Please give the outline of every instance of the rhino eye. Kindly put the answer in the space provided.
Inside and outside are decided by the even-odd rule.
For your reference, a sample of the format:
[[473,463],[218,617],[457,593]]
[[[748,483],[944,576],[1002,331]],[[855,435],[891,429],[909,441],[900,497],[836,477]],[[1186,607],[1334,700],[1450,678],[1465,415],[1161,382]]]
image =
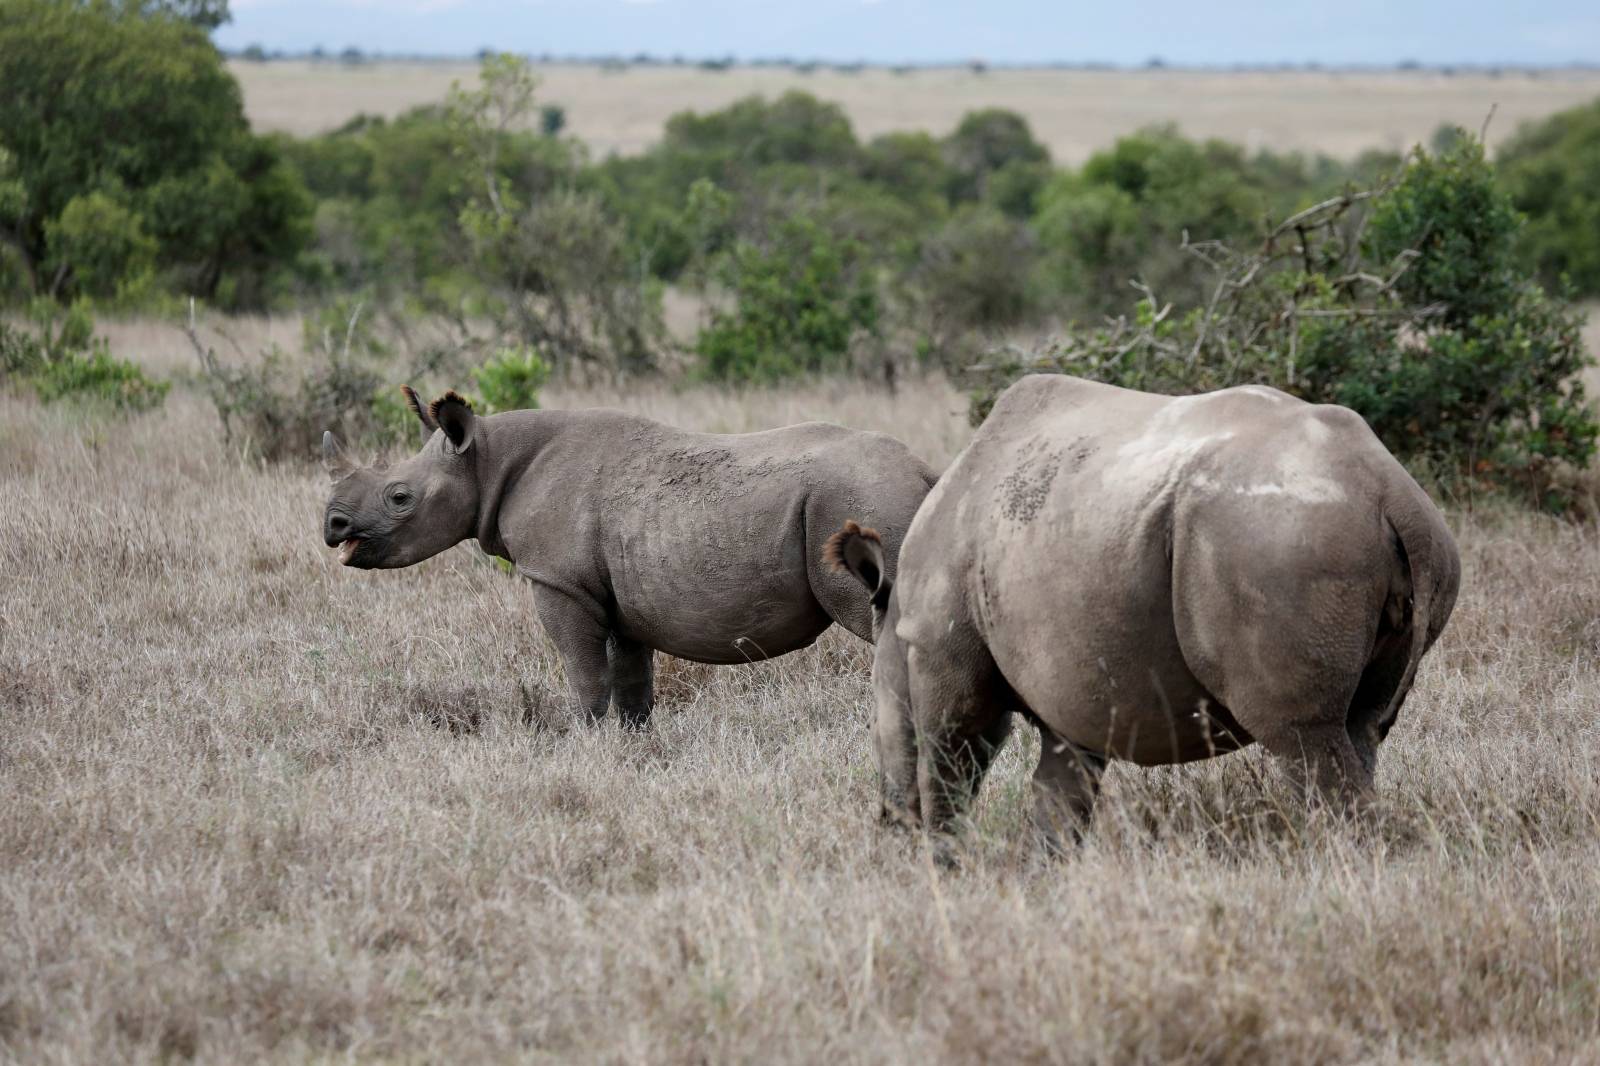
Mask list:
[[397,506],[404,506],[411,502],[411,495],[406,490],[400,489],[392,493],[390,498],[392,503]]

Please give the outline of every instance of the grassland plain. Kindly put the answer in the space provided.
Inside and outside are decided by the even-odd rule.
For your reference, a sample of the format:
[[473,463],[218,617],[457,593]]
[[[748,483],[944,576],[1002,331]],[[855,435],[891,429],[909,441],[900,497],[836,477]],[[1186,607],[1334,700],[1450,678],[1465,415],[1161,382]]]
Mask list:
[[[1465,564],[1462,600],[1381,758],[1379,809],[1359,825],[1300,811],[1259,751],[1178,769],[1113,768],[1089,843],[1064,863],[1038,860],[1023,829],[1033,738],[1014,738],[973,814],[963,872],[937,877],[916,844],[876,827],[866,644],[832,631],[812,649],[762,665],[715,669],[662,659],[657,720],[647,736],[570,727],[561,710],[562,670],[521,586],[467,545],[404,572],[341,570],[317,536],[325,481],[313,468],[258,468],[224,452],[212,410],[181,386],[163,411],[124,422],[0,397],[0,1057],[31,1062],[158,1060],[596,1061],[1511,1062],[1600,1062],[1600,539],[1593,526],[1452,503]],[[962,397],[933,378],[907,382],[894,397],[840,382],[745,394],[695,389],[550,390],[548,405],[615,404],[687,426],[736,431],[817,416],[894,433],[942,465],[967,438]],[[177,333],[137,322],[120,326],[123,347],[166,373],[187,359]]]
[[[1298,150],[1350,158],[1369,148],[1403,151],[1426,140],[1442,122],[1478,129],[1493,106],[1499,108],[1487,134],[1491,148],[1521,124],[1600,96],[1600,71],[1482,72],[1252,71],[996,69],[979,75],[963,67],[894,71],[876,67],[849,73],[823,67],[809,74],[778,67],[736,67],[722,72],[668,64],[610,70],[594,64],[541,64],[540,101],[565,107],[570,131],[598,155],[637,153],[659,140],[666,118],[682,110],[714,110],[750,94],[800,89],[842,105],[863,138],[903,129],[946,134],[969,109],[1005,107],[1024,114],[1057,163],[1077,165],[1121,136],[1148,125],[1175,121],[1190,136],[1223,138],[1251,149]],[[310,134],[329,130],[362,112],[392,116],[409,107],[441,101],[453,81],[474,82],[474,63],[383,61],[359,64],[286,60],[261,63],[233,61],[229,68],[242,84],[247,115],[258,130]]]

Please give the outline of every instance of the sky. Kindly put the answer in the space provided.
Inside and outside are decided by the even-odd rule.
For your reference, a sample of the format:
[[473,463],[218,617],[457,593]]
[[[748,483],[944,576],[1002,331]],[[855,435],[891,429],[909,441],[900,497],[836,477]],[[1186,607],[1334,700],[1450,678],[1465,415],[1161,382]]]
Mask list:
[[304,51],[320,45],[333,53],[352,45],[366,52],[465,56],[485,47],[527,54],[719,57],[792,57],[836,62],[919,63],[982,60],[998,64],[1093,62],[1139,65],[1155,57],[1179,66],[1276,63],[1389,64],[1412,59],[1426,64],[1563,64],[1600,62],[1600,3],[1595,0],[1372,0],[1249,2],[1217,0],[1098,0],[1092,3],[1042,0],[232,0],[233,21],[215,35],[219,45],[233,50],[255,43],[272,50]]

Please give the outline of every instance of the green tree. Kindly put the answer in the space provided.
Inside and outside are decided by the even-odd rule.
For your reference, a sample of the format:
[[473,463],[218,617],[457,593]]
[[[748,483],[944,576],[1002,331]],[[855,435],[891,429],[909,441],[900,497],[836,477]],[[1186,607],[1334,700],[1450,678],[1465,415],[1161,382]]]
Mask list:
[[636,270],[623,230],[607,212],[601,198],[568,182],[528,201],[499,166],[516,139],[513,130],[533,114],[537,80],[526,62],[508,54],[485,59],[477,88],[453,87],[448,105],[451,119],[463,139],[465,158],[474,178],[471,197],[460,213],[460,227],[469,240],[473,275],[490,294],[489,312],[525,346],[570,363],[586,363],[613,373],[645,371],[653,365],[655,344],[660,331],[659,294]]
[[1002,109],[987,109],[967,113],[944,142],[944,154],[953,175],[948,191],[952,200],[970,200],[982,198],[991,176],[1012,165],[1048,164],[1049,151],[1036,141],[1026,120],[1014,112]]
[[232,20],[228,0],[113,0],[112,6],[128,14],[149,17],[172,17],[192,24],[209,31]]
[[100,299],[134,293],[149,281],[157,250],[156,241],[145,233],[140,217],[105,193],[97,190],[75,198],[66,205],[59,217],[46,223],[50,266],[61,272],[74,272],[79,292]]
[[1195,142],[1164,126],[1119,139],[1111,149],[1094,154],[1078,173],[1059,173],[1038,195],[1037,233],[1050,258],[1057,288],[1089,313],[1108,313],[1125,305],[1133,279],[1142,279],[1163,300],[1189,301],[1201,293],[1203,266],[1178,247],[1181,241],[1234,240],[1260,232],[1269,204],[1264,171],[1252,165],[1240,148],[1219,141]]
[[70,203],[97,193],[138,217],[142,232],[157,241],[156,266],[170,273],[181,288],[208,299],[219,295],[226,277],[230,290],[258,294],[261,285],[245,277],[289,260],[309,238],[310,199],[271,143],[251,135],[244,118],[238,88],[202,29],[177,17],[134,15],[110,5],[63,3],[52,0],[0,0],[0,120],[0,144],[11,164],[0,202],[6,237],[33,292],[67,297],[78,291],[77,263],[53,260],[49,234]]
[[697,341],[702,373],[714,379],[738,382],[768,382],[794,375],[844,367],[852,340],[858,332],[874,333],[878,326],[879,307],[871,276],[863,268],[864,250],[857,242],[837,238],[811,218],[796,215],[777,226],[765,246],[741,241],[722,262],[721,281],[733,298],[733,308],[716,311]]
[[1566,111],[1521,129],[1498,153],[1498,169],[1517,209],[1526,215],[1529,221],[1519,240],[1523,257],[1549,285],[1566,280],[1583,296],[1600,296],[1600,188],[1600,98],[1587,105]]

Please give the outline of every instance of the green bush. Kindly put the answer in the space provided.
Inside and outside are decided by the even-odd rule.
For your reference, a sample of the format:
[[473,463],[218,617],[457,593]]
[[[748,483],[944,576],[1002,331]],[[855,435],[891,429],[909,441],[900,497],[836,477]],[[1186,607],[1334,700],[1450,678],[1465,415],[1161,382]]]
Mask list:
[[120,410],[135,412],[152,409],[162,404],[171,383],[151,381],[136,364],[111,357],[104,340],[97,338],[90,350],[69,352],[61,358],[47,362],[33,375],[33,384],[38,397],[46,403],[67,399],[103,403]]
[[485,413],[539,408],[539,391],[549,378],[549,367],[532,348],[504,348],[473,373]]
[[1139,277],[1163,300],[1190,301],[1203,289],[1203,266],[1179,248],[1180,241],[1234,240],[1259,234],[1270,200],[1264,178],[1239,148],[1219,141],[1196,142],[1185,139],[1172,127],[1161,127],[1119,139],[1111,149],[1094,154],[1079,173],[1061,173],[1039,192],[1038,232],[1052,265],[1057,288],[1081,311],[1109,314],[1127,305],[1132,278]]
[[1600,296],[1600,173],[1600,98],[1587,105],[1566,111],[1523,128],[1499,150],[1497,165],[1516,208],[1529,218],[1519,241],[1523,258],[1549,286],[1568,281],[1578,293],[1589,297]]
[[34,373],[43,365],[45,358],[44,348],[37,338],[25,330],[0,319],[0,382],[11,383]]
[[1213,244],[1197,260],[1211,270],[1205,298],[1186,305],[1140,301],[1133,315],[1101,329],[1074,332],[1043,354],[996,353],[973,394],[973,417],[981,421],[999,388],[1028,370],[1068,372],[1133,388],[1183,394],[1248,383],[1270,384],[1315,402],[1343,403],[1361,414],[1390,449],[1461,482],[1499,486],[1552,510],[1566,506],[1561,471],[1588,465],[1600,429],[1587,405],[1580,373],[1590,362],[1580,335],[1581,319],[1571,308],[1547,295],[1516,263],[1517,218],[1476,141],[1462,137],[1443,155],[1415,152],[1393,184],[1311,208],[1274,228],[1258,251],[1248,253]]
[[1462,327],[1477,316],[1493,314],[1509,306],[1524,275],[1513,254],[1520,222],[1509,198],[1486,163],[1482,146],[1463,132],[1448,152],[1436,155],[1418,149],[1408,161],[1398,186],[1377,201],[1366,229],[1369,256],[1386,264],[1407,253],[1416,255],[1396,280],[1395,291],[1400,300],[1417,306],[1438,305],[1444,324]]
[[967,113],[943,144],[944,155],[950,171],[950,180],[947,189],[951,201],[985,199],[987,187],[997,174],[1017,166],[1048,164],[1048,150],[1034,139],[1027,120],[1014,112],[1002,109],[986,109]]
[[122,412],[141,412],[161,405],[171,383],[151,380],[137,365],[111,356],[105,339],[94,337],[92,317],[87,307],[81,304],[65,309],[49,301],[37,301],[29,310],[35,332],[0,322],[0,381],[11,387],[28,387],[44,404],[66,400],[100,404]]
[[1032,278],[1036,249],[1028,228],[987,205],[966,205],[923,244],[920,259],[911,280],[921,302],[918,331],[927,340],[926,353],[942,363],[972,355],[964,341],[974,331],[990,332],[1018,325],[1032,316],[1036,301]]
[[843,368],[847,361],[852,340],[858,332],[875,333],[880,310],[872,277],[861,268],[865,250],[855,241],[836,237],[813,220],[800,215],[778,225],[766,247],[744,242],[735,247],[722,264],[720,279],[735,304],[730,310],[716,310],[697,341],[703,376],[730,382],[769,382],[796,374]]

